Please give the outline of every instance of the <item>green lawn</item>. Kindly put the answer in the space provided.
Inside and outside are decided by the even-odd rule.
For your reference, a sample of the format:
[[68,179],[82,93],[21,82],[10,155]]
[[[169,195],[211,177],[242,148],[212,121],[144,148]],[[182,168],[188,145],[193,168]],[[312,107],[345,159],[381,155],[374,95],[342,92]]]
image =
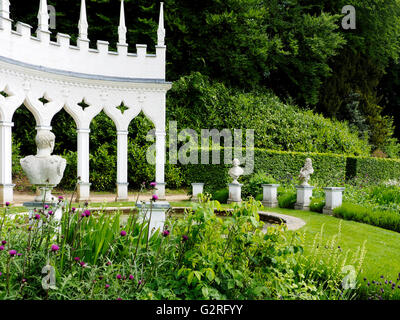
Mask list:
[[[366,239],[366,254],[361,273],[359,275],[359,280],[364,283],[363,278],[366,277],[370,282],[371,280],[382,281],[379,276],[384,275],[386,279],[394,281],[398,278],[400,271],[400,233],[383,229],[378,227],[351,221],[342,220],[334,217],[307,211],[301,211],[277,208],[263,208],[264,211],[274,212],[289,215],[303,219],[307,224],[298,231],[305,234],[304,254],[310,254],[310,249],[316,234],[321,231],[322,226],[324,226],[323,238],[325,241],[329,240],[338,233],[339,222],[342,221],[341,236],[338,243],[344,251],[349,250],[354,253],[363,243]],[[107,203],[91,203],[90,207],[113,206],[118,207],[133,206],[135,202],[109,202]],[[189,201],[170,202],[172,207],[190,207],[196,204]],[[12,207],[11,212],[21,212],[26,209],[22,207]],[[231,208],[232,205],[222,204],[222,208]],[[400,295],[396,296],[400,299]]]
[[[308,211],[301,211],[277,208],[268,208],[264,207],[263,211],[285,214],[303,219],[307,224],[298,231],[305,234],[304,254],[310,254],[310,250],[316,234],[320,232],[323,225],[323,241],[331,240],[333,236],[338,234],[339,226],[339,222],[342,221],[341,234],[338,244],[344,251],[349,250],[354,253],[363,243],[366,239],[366,255],[363,264],[362,270],[358,277],[359,281],[364,284],[363,278],[365,277],[369,281],[382,281],[379,276],[383,275],[386,279],[394,281],[399,277],[400,269],[400,233],[361,223],[344,220],[330,216]],[[194,204],[187,201],[170,203],[173,206],[191,206]],[[400,299],[400,294],[396,294],[396,298]],[[221,205],[224,207],[232,207],[229,205]]]

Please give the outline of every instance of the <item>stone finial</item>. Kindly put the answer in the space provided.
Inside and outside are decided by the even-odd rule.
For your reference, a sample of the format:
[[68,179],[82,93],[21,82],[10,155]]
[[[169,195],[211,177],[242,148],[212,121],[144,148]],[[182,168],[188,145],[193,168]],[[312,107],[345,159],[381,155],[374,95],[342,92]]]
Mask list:
[[38,20],[38,31],[42,31],[47,32],[49,31],[49,18],[48,9],[47,0],[40,0],[40,4],[39,11],[37,16]]
[[88,26],[87,17],[86,6],[86,2],[85,0],[81,0],[80,17],[78,26],[79,30],[79,39],[84,40],[88,40]]
[[311,174],[315,173],[314,172],[314,170],[312,166],[312,160],[309,158],[307,158],[303,167],[300,171],[299,177],[302,186],[309,186],[308,182],[310,179]]
[[230,176],[233,180],[232,184],[239,184],[239,182],[237,181],[242,174],[243,176],[244,170],[239,166],[240,164],[240,162],[237,158],[233,159],[233,166],[228,172]]
[[118,29],[119,42],[117,43],[125,45],[126,43],[126,36],[127,30],[125,20],[125,19],[124,0],[121,0],[120,17],[120,21]]
[[9,12],[10,7],[10,3],[9,0],[0,0],[0,17],[4,18],[9,19],[10,15],[10,10]]
[[160,46],[164,46],[165,44],[165,37],[164,18],[164,12],[163,7],[164,3],[162,1],[160,4],[160,10],[159,23],[157,35],[158,35],[158,40],[157,45]]

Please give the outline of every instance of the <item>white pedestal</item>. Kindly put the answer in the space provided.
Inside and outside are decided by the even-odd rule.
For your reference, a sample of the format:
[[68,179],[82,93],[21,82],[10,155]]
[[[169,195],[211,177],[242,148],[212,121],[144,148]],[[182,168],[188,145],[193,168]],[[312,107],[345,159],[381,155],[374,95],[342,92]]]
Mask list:
[[295,209],[298,210],[309,210],[312,194],[312,190],[315,188],[312,186],[296,186],[297,192],[297,200],[295,205]]
[[158,197],[159,200],[165,200],[166,198],[165,189],[166,183],[164,183],[156,182],[156,187],[155,193]]
[[279,184],[264,184],[262,185],[263,189],[263,200],[262,202],[263,206],[273,208],[278,207],[277,193],[277,189],[279,186]]
[[[140,202],[136,205],[139,209],[139,218],[141,222],[144,219],[148,221],[150,219],[150,229],[149,238],[158,228],[161,233],[164,228],[165,219],[166,219],[165,213],[170,207],[169,202],[165,201],[157,201],[152,203],[152,207],[150,202]],[[151,215],[151,220],[150,217]]]
[[90,199],[90,189],[91,183],[79,182],[78,184],[76,201],[78,202],[82,202],[89,201]]
[[326,187],[328,188],[324,188],[325,192],[325,201],[326,203],[324,208],[323,209],[323,213],[326,214],[332,215],[334,209],[342,205],[342,195],[345,188],[339,187]]
[[0,184],[0,207],[5,206],[6,202],[8,202],[12,203],[13,199],[13,189],[15,185],[16,184]]
[[194,201],[198,201],[198,195],[203,193],[203,191],[204,183],[192,183],[192,200]]
[[128,187],[129,183],[116,183],[117,190],[116,201],[128,201]]
[[243,184],[236,184],[232,183],[230,184],[229,185],[229,196],[227,202],[228,204],[233,203],[239,203],[242,201],[241,196],[241,186],[242,188]]
[[[29,224],[32,225],[34,224],[34,216],[39,213],[41,217],[38,224],[38,228],[40,228],[42,224],[43,218],[43,213],[40,213],[39,210],[43,210],[45,205],[49,205],[49,208],[45,210],[45,214],[46,213],[51,209],[54,213],[53,217],[54,221],[60,222],[62,218],[62,206],[61,206],[56,202],[25,202],[27,203],[23,203],[23,206],[27,208],[29,212]],[[58,226],[58,231],[60,231],[60,226]],[[35,211],[36,208],[36,213]]]

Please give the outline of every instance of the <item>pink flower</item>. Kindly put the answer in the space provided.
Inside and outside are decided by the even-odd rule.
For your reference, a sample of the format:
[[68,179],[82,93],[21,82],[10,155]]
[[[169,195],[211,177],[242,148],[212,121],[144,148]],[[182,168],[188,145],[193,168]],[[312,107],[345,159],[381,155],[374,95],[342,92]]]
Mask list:
[[40,215],[38,214],[36,214],[34,218],[35,220],[39,220],[40,219]]
[[13,257],[17,254],[17,251],[15,250],[10,250],[9,253],[10,256]]
[[108,284],[107,284],[105,285],[105,289],[107,289],[111,286]]
[[8,244],[6,243],[8,242],[4,240],[0,243],[2,243],[2,245]]
[[117,274],[116,278],[119,279],[121,279],[123,277],[119,274]]
[[84,213],[86,217],[89,217],[91,214],[90,210],[85,210]]
[[170,231],[168,230],[164,230],[162,234],[165,238],[166,237],[170,235]]
[[153,195],[152,198],[152,200],[156,201],[157,199],[158,201],[158,196],[157,195]]
[[10,202],[6,202],[5,204],[6,206],[10,206]]
[[59,250],[59,246],[54,244],[51,246],[51,251],[53,252],[57,252]]
[[80,261],[80,258],[79,257],[75,257],[74,260],[78,262]]
[[50,215],[53,215],[53,211],[49,210],[51,211],[48,211],[49,216]]
[[120,234],[122,237],[126,236],[127,232],[123,230],[122,230]]
[[155,182],[151,182],[150,185],[152,187],[156,187],[157,183]]
[[0,251],[2,251],[6,248],[3,246],[4,245],[0,246]]
[[45,204],[44,209],[48,209],[49,207],[50,206],[46,205]]
[[134,276],[133,275],[129,275],[129,279],[132,280],[134,279]]

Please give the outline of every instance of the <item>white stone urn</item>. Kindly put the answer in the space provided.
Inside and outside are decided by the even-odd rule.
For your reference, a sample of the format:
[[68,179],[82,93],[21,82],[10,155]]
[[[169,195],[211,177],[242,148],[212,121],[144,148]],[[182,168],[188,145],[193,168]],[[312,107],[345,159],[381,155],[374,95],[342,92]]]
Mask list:
[[37,134],[35,140],[37,147],[37,154],[28,156],[20,160],[20,163],[31,184],[39,188],[41,194],[35,197],[35,202],[53,202],[54,198],[51,193],[52,189],[59,184],[63,176],[66,165],[66,160],[60,156],[52,155],[50,154],[53,152],[55,140],[55,136],[50,130],[40,130]]

